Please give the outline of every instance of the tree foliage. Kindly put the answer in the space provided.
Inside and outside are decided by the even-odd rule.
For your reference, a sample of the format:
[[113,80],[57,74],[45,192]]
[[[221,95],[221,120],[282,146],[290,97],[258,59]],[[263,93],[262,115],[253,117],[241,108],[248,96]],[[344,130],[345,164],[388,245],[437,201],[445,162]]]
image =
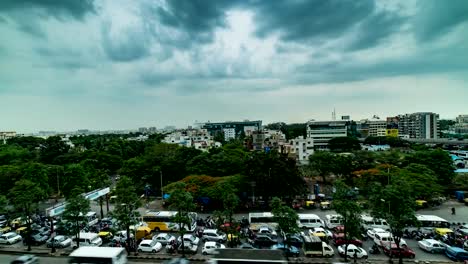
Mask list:
[[406,156],[405,161],[405,165],[414,164],[420,164],[425,166],[434,172],[437,177],[437,182],[442,185],[449,183],[451,183],[455,175],[455,168],[452,160],[449,154],[445,151],[440,149],[424,151],[418,151],[410,155]]
[[[354,238],[359,238],[361,235],[361,217],[362,209],[355,199],[355,195],[352,189],[344,183],[340,181],[336,181],[334,186],[336,191],[333,195],[333,205],[336,212],[340,215],[344,228],[344,240],[347,241]],[[347,260],[347,254],[345,254],[345,263]],[[347,252],[347,248],[348,244],[346,244],[345,252]]]
[[350,152],[354,151],[361,150],[361,146],[359,141],[357,138],[353,137],[335,137],[337,138],[333,138],[328,142],[330,151],[335,152]]
[[88,223],[84,220],[86,220],[86,215],[90,210],[90,201],[82,195],[83,190],[78,188],[74,188],[65,206],[65,210],[63,214],[63,219],[70,223],[67,227],[68,227],[71,232],[75,235],[77,248],[80,244],[79,238],[80,231],[83,225]]
[[27,236],[26,240],[28,245],[28,251],[32,250],[31,249],[31,223],[32,215],[37,207],[39,201],[43,200],[45,196],[39,185],[23,178],[22,180],[16,182],[14,186],[10,191],[10,201],[17,211],[27,220]]

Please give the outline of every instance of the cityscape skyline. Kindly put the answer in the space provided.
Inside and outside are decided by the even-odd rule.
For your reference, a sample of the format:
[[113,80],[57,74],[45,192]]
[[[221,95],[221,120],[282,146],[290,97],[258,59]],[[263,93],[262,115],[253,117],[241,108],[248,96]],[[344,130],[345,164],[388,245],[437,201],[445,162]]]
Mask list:
[[137,1],[88,0],[82,1],[4,1],[0,4],[0,59],[2,63],[0,67],[0,129],[30,132],[36,130],[125,129],[146,126],[187,126],[198,120],[213,120],[262,119],[265,123],[277,121],[304,122],[312,118],[323,120],[329,119],[333,110],[356,119],[377,115],[381,116],[424,111],[437,112],[441,118],[450,118],[467,111],[468,85],[468,1],[458,0],[446,2],[437,0],[361,1],[250,1],[246,0],[194,1]]

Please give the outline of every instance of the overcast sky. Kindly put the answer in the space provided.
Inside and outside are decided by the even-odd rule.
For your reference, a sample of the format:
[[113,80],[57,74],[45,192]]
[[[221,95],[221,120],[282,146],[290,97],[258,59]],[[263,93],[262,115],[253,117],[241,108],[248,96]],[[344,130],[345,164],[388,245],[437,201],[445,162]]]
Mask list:
[[310,119],[329,120],[334,107],[338,115],[349,115],[356,120],[377,115],[382,117],[404,113],[423,111],[437,112],[444,118],[452,118],[461,113],[468,114],[468,0],[379,1],[367,0],[240,1],[230,0],[175,0],[167,1],[145,0],[1,0],[0,5],[0,129],[30,132],[41,130],[120,129],[150,126],[162,127],[167,125],[186,126],[198,121],[260,119],[267,123],[275,121],[304,122]]

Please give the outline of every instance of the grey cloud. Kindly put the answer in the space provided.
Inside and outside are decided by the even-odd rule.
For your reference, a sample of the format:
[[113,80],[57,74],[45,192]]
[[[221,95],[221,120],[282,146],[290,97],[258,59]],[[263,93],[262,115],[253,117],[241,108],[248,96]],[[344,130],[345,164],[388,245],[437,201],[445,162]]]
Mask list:
[[83,68],[90,68],[94,67],[93,63],[88,59],[91,57],[96,60],[96,56],[90,56],[82,50],[75,50],[68,48],[52,48],[42,46],[44,47],[40,47],[34,48],[35,53],[41,56],[43,62],[52,67],[60,69],[67,69],[71,70]]
[[6,12],[20,10],[30,9],[34,9],[42,11],[47,15],[53,16],[57,17],[70,16],[76,19],[82,19],[86,13],[95,11],[94,0],[58,0],[60,1],[52,0],[2,0],[0,3],[0,12]]
[[440,0],[420,0],[418,7],[418,11],[413,21],[413,25],[416,37],[421,41],[428,41],[449,32],[454,27],[464,22],[468,22],[468,1],[464,0],[438,1]]
[[110,22],[106,22],[108,23],[103,23],[101,31],[102,39],[102,45],[104,50],[106,54],[111,60],[118,61],[126,62],[130,61],[137,60],[148,55],[150,50],[148,37],[143,31],[142,33],[142,28],[128,28],[119,33],[115,36],[111,35],[111,28],[112,26]]
[[360,50],[374,47],[378,45],[381,41],[393,34],[401,31],[401,26],[406,22],[408,18],[402,16],[395,13],[384,12],[376,12],[359,23],[357,32],[356,32],[354,40],[351,43],[347,48],[349,50]]
[[154,10],[163,25],[182,30],[188,34],[192,40],[196,40],[202,43],[210,42],[213,37],[213,32],[216,27],[222,27],[226,26],[225,21],[225,11],[236,4],[239,1],[229,0],[210,1],[198,0],[193,0],[189,1],[183,0],[169,0],[166,7],[158,6]]

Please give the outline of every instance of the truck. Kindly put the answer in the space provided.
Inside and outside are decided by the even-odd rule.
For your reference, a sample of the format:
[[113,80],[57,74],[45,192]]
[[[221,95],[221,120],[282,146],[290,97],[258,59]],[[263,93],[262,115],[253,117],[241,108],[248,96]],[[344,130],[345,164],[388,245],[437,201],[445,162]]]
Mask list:
[[305,234],[303,234],[302,237],[304,242],[303,245],[303,250],[306,257],[331,257],[334,255],[334,251],[331,246],[330,246],[325,242],[324,242],[318,237]]
[[244,264],[272,263],[288,264],[288,263],[284,255],[283,251],[279,250],[261,249],[249,249],[228,248],[218,249],[216,254],[207,263],[214,264],[237,264],[235,263]]

